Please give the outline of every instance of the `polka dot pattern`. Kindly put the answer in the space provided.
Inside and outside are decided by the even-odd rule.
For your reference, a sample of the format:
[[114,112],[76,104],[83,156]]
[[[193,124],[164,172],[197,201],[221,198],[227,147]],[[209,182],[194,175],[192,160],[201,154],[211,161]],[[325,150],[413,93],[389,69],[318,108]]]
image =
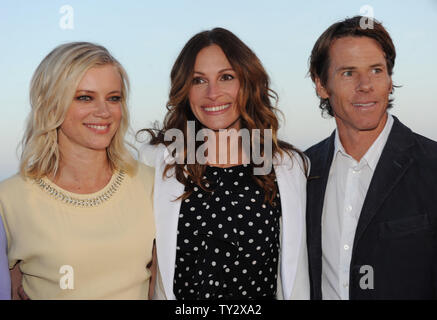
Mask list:
[[253,167],[245,165],[229,168],[207,167],[205,174],[213,192],[206,192],[201,188],[196,187],[190,197],[182,202],[179,216],[174,284],[174,292],[177,299],[197,300],[214,299],[275,299],[276,293],[279,247],[279,220],[281,215],[279,191],[274,206],[264,202],[265,193],[252,179]]

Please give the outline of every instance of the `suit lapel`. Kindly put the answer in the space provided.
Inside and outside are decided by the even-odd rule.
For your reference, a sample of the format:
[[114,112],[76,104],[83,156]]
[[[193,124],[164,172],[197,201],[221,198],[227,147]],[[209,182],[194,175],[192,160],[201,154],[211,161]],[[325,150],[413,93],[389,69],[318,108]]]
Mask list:
[[309,254],[310,276],[311,276],[312,296],[313,299],[322,299],[321,290],[322,256],[322,216],[325,193],[334,151],[334,147],[335,131],[322,145],[311,157],[311,170],[307,185],[307,239]]
[[321,224],[321,218],[323,209],[324,197],[331,164],[333,158],[335,133],[334,133],[326,140],[324,144],[311,159],[311,170],[308,179],[308,193],[307,212],[311,230],[318,234]]
[[173,291],[173,281],[175,268],[177,233],[178,221],[181,202],[180,200],[175,201],[178,197],[182,195],[184,191],[184,185],[179,182],[175,177],[170,174],[175,170],[173,170],[167,174],[171,177],[163,180],[162,175],[166,164],[164,160],[165,152],[158,152],[155,169],[154,209],[156,226],[156,240],[158,263],[167,300],[174,300],[175,298]]
[[280,161],[275,161],[275,173],[279,190],[281,197],[282,224],[281,229],[281,256],[280,260],[281,266],[281,277],[283,297],[286,300],[290,299],[294,287],[294,283],[298,267],[302,237],[302,233],[305,227],[305,210],[306,178],[300,165],[298,160],[292,160],[285,154]]
[[375,170],[362,208],[355,235],[354,245],[354,249],[371,221],[383,203],[413,162],[413,160],[408,150],[414,143],[411,130],[403,125],[395,116],[394,119],[393,127]]

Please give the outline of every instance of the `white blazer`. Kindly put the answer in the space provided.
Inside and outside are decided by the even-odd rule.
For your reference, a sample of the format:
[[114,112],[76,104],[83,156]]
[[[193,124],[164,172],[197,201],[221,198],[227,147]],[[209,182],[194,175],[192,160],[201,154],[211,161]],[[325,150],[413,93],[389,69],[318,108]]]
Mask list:
[[[278,290],[277,299],[310,299],[310,292],[306,235],[306,221],[305,217],[306,201],[306,178],[300,157],[296,156],[291,159],[288,155],[280,159],[275,158],[274,168],[280,193],[282,218],[280,242],[281,242],[279,265]],[[154,299],[165,299],[174,300],[173,283],[175,268],[178,222],[181,200],[174,201],[184,193],[184,186],[174,176],[172,171],[168,171],[169,178],[163,179],[163,172],[169,155],[164,145],[156,147],[149,146],[144,148],[145,153],[143,159],[149,159],[148,164],[155,167],[154,208],[156,227],[156,245],[158,261],[158,277],[156,283]]]

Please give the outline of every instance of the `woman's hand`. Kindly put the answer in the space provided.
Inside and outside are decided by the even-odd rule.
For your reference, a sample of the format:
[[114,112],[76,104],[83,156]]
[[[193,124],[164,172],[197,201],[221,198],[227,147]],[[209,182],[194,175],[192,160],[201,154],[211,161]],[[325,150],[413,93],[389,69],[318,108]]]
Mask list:
[[22,273],[19,267],[19,263],[17,263],[11,271],[10,269],[11,285],[11,296],[12,300],[30,300],[30,299],[25,292],[22,285]]
[[157,274],[157,265],[156,246],[156,240],[154,240],[152,252],[152,260],[147,267],[149,268],[151,272],[151,276],[149,284],[149,290],[148,299],[150,300],[152,299],[154,295],[154,291]]

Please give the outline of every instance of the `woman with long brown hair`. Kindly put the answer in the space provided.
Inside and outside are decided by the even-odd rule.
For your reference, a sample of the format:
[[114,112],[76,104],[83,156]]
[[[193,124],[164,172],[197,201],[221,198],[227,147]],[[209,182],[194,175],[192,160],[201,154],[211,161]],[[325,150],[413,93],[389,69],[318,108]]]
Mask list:
[[157,247],[159,271],[157,298],[178,299],[309,299],[305,222],[306,160],[300,151],[277,138],[278,121],[273,101],[277,100],[276,93],[270,89],[268,76],[258,58],[241,40],[228,30],[217,28],[201,32],[192,37],[181,51],[171,71],[171,86],[163,128],[144,130],[153,135],[147,152],[155,151],[155,177],[154,206],[157,231]]

